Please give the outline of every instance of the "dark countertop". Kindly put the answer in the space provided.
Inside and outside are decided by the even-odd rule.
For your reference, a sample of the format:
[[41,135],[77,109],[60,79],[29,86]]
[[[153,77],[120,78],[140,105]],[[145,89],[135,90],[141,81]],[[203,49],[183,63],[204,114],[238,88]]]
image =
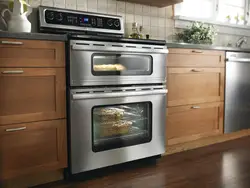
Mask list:
[[180,43],[167,43],[167,47],[170,48],[180,48],[195,49],[212,50],[228,51],[241,52],[250,52],[250,48],[243,48],[229,47],[223,46],[207,45],[196,44]]
[[38,40],[42,40],[59,41],[67,41],[67,35],[63,34],[53,34],[37,33],[13,33],[4,31],[0,31],[0,38],[6,38],[23,39]]

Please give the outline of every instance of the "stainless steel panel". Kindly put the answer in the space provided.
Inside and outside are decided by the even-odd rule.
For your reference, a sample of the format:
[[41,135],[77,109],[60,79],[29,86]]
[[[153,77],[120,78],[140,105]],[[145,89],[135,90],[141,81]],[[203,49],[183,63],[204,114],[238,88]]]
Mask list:
[[[86,31],[104,33],[110,33],[115,34],[124,35],[125,32],[124,27],[124,22],[122,17],[120,16],[104,14],[100,14],[91,12],[80,11],[72,10],[68,10],[59,8],[55,8],[51,7],[40,6],[38,9],[39,11],[39,15],[40,27],[56,29],[55,28],[61,29],[65,29],[82,31]],[[70,25],[69,26],[65,25],[53,24],[46,23],[45,18],[45,11],[48,10],[52,10],[62,12],[70,13],[83,14],[97,16],[108,17],[115,18],[120,20],[121,29],[119,30],[114,30],[97,28],[81,27],[83,26],[79,27]]]
[[[73,86],[108,85],[133,84],[166,83],[166,56],[168,51],[166,46],[158,46],[134,44],[121,43],[103,42],[87,41],[71,40],[70,43],[70,85]],[[124,54],[148,55],[152,57],[153,61],[153,71],[151,75],[143,75],[125,76],[121,75],[117,76],[94,76],[92,73],[92,56],[94,53],[111,54]]]
[[224,132],[229,133],[237,131],[244,129],[249,129],[250,127],[249,120],[250,122],[250,61],[241,61],[241,59],[245,59],[250,58],[250,54],[246,53],[233,53],[229,52],[231,53],[227,53],[227,58],[232,60],[233,57],[237,61],[228,61],[226,64],[226,79],[225,102],[225,117]]
[[[86,93],[86,90],[76,89],[78,90],[71,90],[71,101],[70,108],[71,126],[70,130],[71,140],[71,173],[74,174],[99,168],[121,163],[144,158],[161,154],[165,153],[165,139],[166,105],[166,94],[161,93],[153,95],[147,95],[139,96],[133,95],[125,97],[119,97],[119,92],[117,92],[117,96],[110,98],[100,99],[102,98],[89,99],[73,100],[73,95],[81,94],[81,91]],[[94,106],[105,105],[110,105],[131,103],[144,102],[148,102],[149,100],[152,104],[152,140],[148,143],[136,145],[114,149],[96,153],[92,151],[92,136],[91,127],[92,123],[91,116],[91,110]]]

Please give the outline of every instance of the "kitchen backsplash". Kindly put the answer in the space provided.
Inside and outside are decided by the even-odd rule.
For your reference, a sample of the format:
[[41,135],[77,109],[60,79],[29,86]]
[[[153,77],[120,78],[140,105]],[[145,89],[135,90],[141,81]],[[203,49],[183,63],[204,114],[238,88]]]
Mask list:
[[[28,0],[32,7],[37,7],[40,5],[71,9],[76,10],[88,11],[93,12],[103,13],[123,16],[125,23],[126,34],[127,36],[131,33],[132,29],[132,23],[137,22],[142,25],[144,29],[143,34],[149,34],[150,38],[157,39],[162,39],[166,40],[170,42],[174,41],[174,34],[180,30],[174,28],[174,21],[172,18],[173,13],[172,6],[161,8],[156,7],[137,4],[122,1],[110,0]],[[218,34],[215,41],[215,45],[222,45],[224,46],[228,44],[228,42],[235,43],[239,37],[236,35]],[[31,18],[32,25],[36,25],[36,18]]]

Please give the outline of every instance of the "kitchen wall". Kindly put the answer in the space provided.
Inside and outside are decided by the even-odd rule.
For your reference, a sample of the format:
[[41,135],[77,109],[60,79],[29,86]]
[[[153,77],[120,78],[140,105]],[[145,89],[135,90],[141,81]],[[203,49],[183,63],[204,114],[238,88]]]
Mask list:
[[[149,34],[150,38],[157,39],[164,39],[170,42],[175,40],[174,34],[182,29],[175,29],[175,23],[172,17],[173,13],[172,6],[161,8],[156,7],[137,4],[127,2],[112,0],[28,0],[32,7],[36,7],[40,5],[71,9],[78,10],[95,12],[112,14],[116,15],[120,15],[124,17],[125,23],[126,34],[127,36],[131,33],[132,29],[132,23],[137,22],[144,27],[144,34]],[[219,33],[216,38],[215,44],[225,46],[230,42],[234,44],[240,36],[234,35],[223,34]],[[30,19],[35,22],[37,18]]]

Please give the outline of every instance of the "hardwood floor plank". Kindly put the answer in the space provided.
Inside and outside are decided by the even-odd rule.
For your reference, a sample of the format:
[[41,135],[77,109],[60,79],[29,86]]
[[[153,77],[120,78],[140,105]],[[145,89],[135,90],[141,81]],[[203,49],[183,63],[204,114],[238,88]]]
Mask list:
[[137,168],[125,168],[124,171],[120,170],[116,172],[104,174],[102,177],[96,178],[89,180],[67,181],[63,181],[41,186],[38,188],[47,188],[51,187],[60,188],[137,188],[250,188],[250,137],[247,137],[235,140],[209,146],[193,150],[162,157],[156,164]]

